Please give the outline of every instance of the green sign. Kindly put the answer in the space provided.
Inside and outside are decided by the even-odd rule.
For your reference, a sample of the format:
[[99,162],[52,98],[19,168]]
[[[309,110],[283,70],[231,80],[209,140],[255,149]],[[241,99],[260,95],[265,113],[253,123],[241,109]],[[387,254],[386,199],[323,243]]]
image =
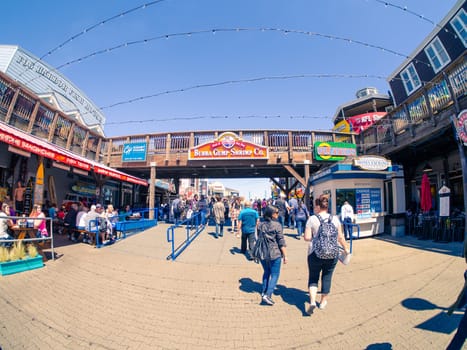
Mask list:
[[351,143],[337,142],[315,142],[314,147],[314,156],[315,160],[328,161],[338,161],[343,160],[347,157],[355,157],[357,154],[356,149],[356,145]]

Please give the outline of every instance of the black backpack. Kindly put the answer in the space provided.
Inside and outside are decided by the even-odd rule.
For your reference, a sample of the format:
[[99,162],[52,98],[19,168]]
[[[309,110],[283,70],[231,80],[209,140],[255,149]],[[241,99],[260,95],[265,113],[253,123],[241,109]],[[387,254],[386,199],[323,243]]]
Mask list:
[[320,222],[320,226],[317,235],[313,241],[313,245],[314,251],[317,257],[323,259],[333,259],[337,257],[339,252],[339,248],[337,240],[338,234],[338,230],[336,226],[332,223],[332,216],[331,214],[327,220],[323,220],[320,215],[316,215]]

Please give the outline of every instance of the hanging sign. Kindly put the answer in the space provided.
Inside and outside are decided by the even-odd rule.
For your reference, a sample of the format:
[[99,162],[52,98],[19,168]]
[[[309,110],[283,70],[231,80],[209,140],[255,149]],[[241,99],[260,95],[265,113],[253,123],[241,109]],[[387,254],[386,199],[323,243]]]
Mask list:
[[467,108],[459,113],[458,120],[458,125],[457,130],[458,136],[465,146],[466,144],[467,146]]
[[450,196],[451,190],[446,186],[444,184],[438,192],[439,196],[439,216],[442,217],[449,217],[450,215]]
[[235,133],[229,132],[225,132],[216,139],[198,146],[191,148],[190,147],[188,160],[207,160],[230,159],[268,159],[268,148],[264,146],[255,144],[251,142],[245,141],[238,137]]
[[372,125],[377,121],[384,117],[387,113],[385,112],[370,112],[372,113],[367,113],[353,116],[347,118],[351,126],[353,131],[359,134],[370,127]]
[[39,162],[39,163],[36,174],[36,182],[34,188],[34,194],[33,199],[34,197],[34,202],[38,204],[42,204],[43,200],[44,182],[44,171],[43,158],[41,158]]

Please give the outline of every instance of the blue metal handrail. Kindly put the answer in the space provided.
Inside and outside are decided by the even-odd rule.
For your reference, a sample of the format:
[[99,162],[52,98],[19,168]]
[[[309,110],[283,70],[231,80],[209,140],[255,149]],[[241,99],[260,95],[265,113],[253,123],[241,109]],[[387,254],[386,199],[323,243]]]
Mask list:
[[[127,219],[128,214],[118,214],[118,221],[113,221],[117,216],[109,219],[110,223],[116,225],[115,229],[117,229],[122,232],[124,239],[127,235],[127,231],[136,230],[143,230],[147,228],[152,227],[158,223],[157,219],[158,211],[157,207],[152,209],[140,209],[133,211],[133,216],[136,212],[140,214],[140,220],[136,221]],[[88,232],[95,234],[96,240],[96,247],[100,248],[104,246],[103,242],[100,242],[99,231],[99,221],[100,217],[95,219],[89,222]],[[150,211],[154,211],[154,219],[148,219]],[[135,225],[138,228],[134,228]]]
[[[191,243],[197,236],[201,233],[205,226],[201,223],[201,213],[195,213],[189,218],[179,222],[171,226],[167,230],[167,240],[171,245],[171,254],[168,255],[166,259],[169,260],[175,260]],[[182,227],[185,224],[186,236],[185,241],[181,243],[178,247],[175,247],[174,235],[175,229]],[[190,234],[194,229],[194,233],[190,235]]]

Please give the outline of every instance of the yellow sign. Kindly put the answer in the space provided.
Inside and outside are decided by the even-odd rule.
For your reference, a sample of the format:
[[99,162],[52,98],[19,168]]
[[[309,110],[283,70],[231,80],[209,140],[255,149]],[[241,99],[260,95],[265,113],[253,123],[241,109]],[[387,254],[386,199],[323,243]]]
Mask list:
[[343,120],[335,124],[335,125],[332,130],[338,132],[350,132],[350,125],[348,121],[347,120]]
[[[351,129],[350,123],[346,120],[342,120],[336,124],[335,125],[332,130],[336,132],[341,132],[350,133]],[[345,141],[349,138],[348,137],[337,135],[336,136],[336,141],[338,142]]]
[[37,172],[36,175],[36,185],[43,185],[44,183],[44,170],[43,161],[41,160],[38,166]]
[[268,159],[268,148],[264,146],[259,145],[240,139],[235,133],[229,132],[225,132],[216,139],[193,148],[189,149],[189,160],[206,160],[229,159]]

